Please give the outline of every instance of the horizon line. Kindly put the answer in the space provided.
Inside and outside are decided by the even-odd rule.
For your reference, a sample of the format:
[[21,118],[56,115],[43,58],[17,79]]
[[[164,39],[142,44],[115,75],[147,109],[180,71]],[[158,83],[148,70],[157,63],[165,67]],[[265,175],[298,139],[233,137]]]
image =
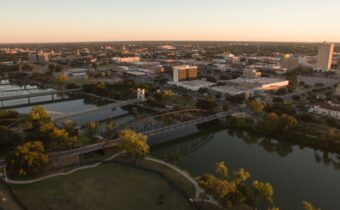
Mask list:
[[[116,43],[122,42],[120,43],[127,42],[231,42],[238,43],[236,42],[245,43],[295,43],[316,44],[326,42],[324,41],[319,42],[315,41],[305,42],[307,41],[249,41],[221,40],[115,40],[117,41],[111,40],[106,40],[101,41],[100,40],[96,41],[61,41],[31,42],[0,42],[0,45],[4,45],[23,44],[62,44],[83,43],[101,43],[118,42]],[[340,45],[340,41],[338,42],[326,41],[328,42]]]

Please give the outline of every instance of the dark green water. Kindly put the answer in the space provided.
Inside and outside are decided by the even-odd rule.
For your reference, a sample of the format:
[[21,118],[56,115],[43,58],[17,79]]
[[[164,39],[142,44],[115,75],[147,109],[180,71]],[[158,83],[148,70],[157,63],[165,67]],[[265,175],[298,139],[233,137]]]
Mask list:
[[[152,141],[158,141],[167,140],[172,138],[177,140],[152,147],[153,151],[156,155],[178,160],[179,159],[178,165],[195,176],[199,176],[205,172],[213,172],[215,163],[219,161],[224,161],[231,170],[236,170],[242,167],[251,173],[252,178],[271,183],[274,188],[274,198],[276,203],[281,210],[297,210],[302,209],[302,200],[311,201],[316,206],[324,210],[340,210],[340,155],[332,154],[326,154],[322,152],[284,142],[256,136],[251,136],[244,132],[233,132],[223,129],[214,129],[201,132],[194,128],[190,128],[154,138]],[[177,137],[182,135],[186,135],[186,137]]]

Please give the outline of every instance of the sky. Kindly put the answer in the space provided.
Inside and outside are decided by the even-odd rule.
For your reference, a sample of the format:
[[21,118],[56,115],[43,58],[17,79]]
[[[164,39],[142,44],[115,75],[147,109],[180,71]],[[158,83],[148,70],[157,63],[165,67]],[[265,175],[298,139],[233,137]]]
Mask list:
[[320,42],[325,41],[340,42],[340,0],[334,0],[0,0],[0,43],[58,42],[111,41],[123,41],[174,40],[187,41],[191,40],[204,41],[276,41],[299,42]]

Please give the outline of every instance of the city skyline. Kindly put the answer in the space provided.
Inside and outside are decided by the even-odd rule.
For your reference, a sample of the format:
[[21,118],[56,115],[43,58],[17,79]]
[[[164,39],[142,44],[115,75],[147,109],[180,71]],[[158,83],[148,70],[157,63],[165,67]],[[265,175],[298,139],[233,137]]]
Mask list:
[[0,35],[0,43],[32,43],[55,42],[85,42],[108,41],[237,41],[305,42],[340,42],[340,31],[336,21],[340,19],[340,14],[336,11],[340,3],[334,0],[328,0],[321,2],[317,0],[302,0],[298,2],[292,0],[282,1],[259,0],[255,2],[250,0],[232,1],[216,0],[212,2],[187,0],[183,2],[178,0],[162,2],[154,0],[146,0],[142,2],[136,0],[118,1],[103,0],[99,1],[88,0],[84,1],[76,0],[71,2],[66,0],[56,1],[44,1],[40,0],[30,1],[14,0],[1,3],[0,24],[4,29]]

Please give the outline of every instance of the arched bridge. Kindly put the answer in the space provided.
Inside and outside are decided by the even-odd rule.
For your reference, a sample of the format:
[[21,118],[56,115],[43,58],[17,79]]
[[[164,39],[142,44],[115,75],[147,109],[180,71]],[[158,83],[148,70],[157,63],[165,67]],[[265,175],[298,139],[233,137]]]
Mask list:
[[[187,109],[185,110],[179,110],[171,112],[159,114],[154,116],[137,119],[129,122],[120,126],[115,130],[116,134],[125,129],[129,129],[134,130],[139,133],[143,133],[149,137],[165,133],[189,126],[195,125],[226,117],[230,112],[211,113],[198,109]],[[115,146],[119,143],[120,139],[117,137],[110,140],[106,140],[99,143],[65,151],[49,153],[50,160],[53,160],[76,156],[96,151]]]

